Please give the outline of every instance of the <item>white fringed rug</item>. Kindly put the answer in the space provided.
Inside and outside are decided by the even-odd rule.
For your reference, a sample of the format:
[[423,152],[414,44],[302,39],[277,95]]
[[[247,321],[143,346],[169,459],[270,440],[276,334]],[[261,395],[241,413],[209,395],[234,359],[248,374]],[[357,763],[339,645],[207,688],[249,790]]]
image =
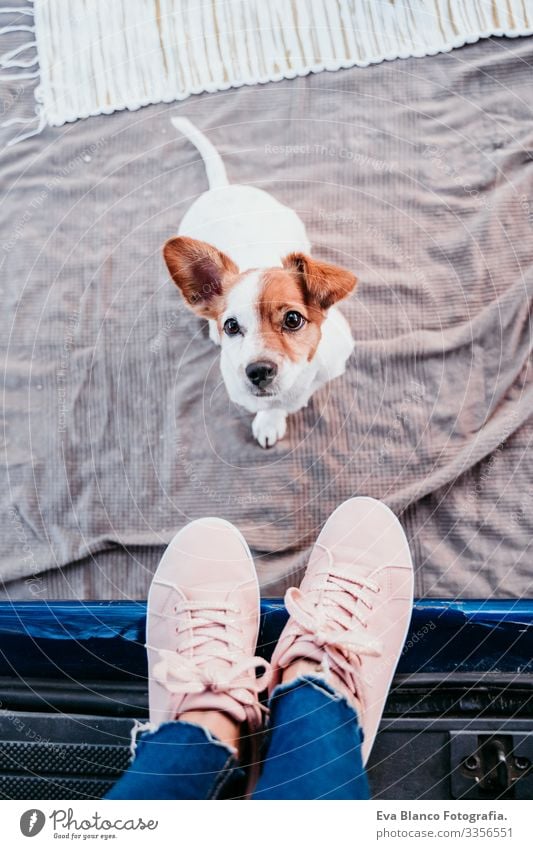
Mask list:
[[8,11],[19,13],[17,24],[0,28],[0,35],[16,32],[28,33],[28,43],[1,52],[0,67],[12,75],[11,79],[35,76],[38,82],[36,89],[38,131],[47,124],[58,126],[77,119],[150,104],[184,99],[193,94],[290,78],[315,72],[366,65],[395,58],[420,57],[450,50],[485,37],[530,35],[533,31],[533,0],[29,0],[30,5]]

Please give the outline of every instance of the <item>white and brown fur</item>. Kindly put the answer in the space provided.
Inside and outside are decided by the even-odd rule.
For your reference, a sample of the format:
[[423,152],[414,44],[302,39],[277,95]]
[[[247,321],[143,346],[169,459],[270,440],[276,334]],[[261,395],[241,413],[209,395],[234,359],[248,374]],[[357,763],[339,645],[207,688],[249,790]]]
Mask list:
[[[221,371],[230,399],[255,415],[252,425],[253,434],[262,447],[271,447],[286,434],[286,416],[304,407],[315,390],[343,373],[354,344],[348,324],[334,304],[351,293],[356,283],[355,275],[345,269],[312,258],[305,226],[295,212],[258,188],[228,183],[222,159],[207,138],[186,119],[176,118],[171,121],[198,149],[205,163],[210,189],[199,197],[186,213],[177,236],[166,241],[163,252],[171,277],[179,288],[188,306],[197,314],[209,320],[211,340],[221,345]],[[304,321],[300,329],[288,329],[284,323],[289,312],[299,314]],[[257,380],[261,373],[262,364],[268,364],[268,378]],[[240,330],[230,336],[223,328],[235,328],[234,320]]]

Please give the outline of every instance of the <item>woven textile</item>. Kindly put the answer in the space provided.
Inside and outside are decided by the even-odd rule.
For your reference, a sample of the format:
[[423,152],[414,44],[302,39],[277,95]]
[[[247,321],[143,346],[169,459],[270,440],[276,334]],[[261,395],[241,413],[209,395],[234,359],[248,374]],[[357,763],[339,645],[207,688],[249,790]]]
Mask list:
[[[144,105],[185,99],[192,94],[279,80],[327,70],[331,71],[401,58],[433,55],[492,35],[519,36],[533,32],[533,0],[332,0],[119,0],[35,0],[19,9],[19,22],[0,31],[4,35],[16,31],[29,34],[26,42],[13,48],[8,43],[0,59],[0,67],[18,77],[35,76],[38,123],[28,131],[39,132],[45,125],[60,126],[66,122],[123,109],[135,110]],[[12,140],[29,135],[27,128]]]

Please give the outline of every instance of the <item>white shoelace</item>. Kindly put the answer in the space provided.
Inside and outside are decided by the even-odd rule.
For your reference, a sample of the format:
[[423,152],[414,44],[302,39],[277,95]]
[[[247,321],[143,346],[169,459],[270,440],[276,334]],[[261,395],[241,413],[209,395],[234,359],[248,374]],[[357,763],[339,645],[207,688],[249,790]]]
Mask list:
[[[365,635],[367,624],[358,602],[369,610],[374,607],[370,593],[375,594],[380,591],[380,586],[370,579],[357,576],[349,577],[336,571],[332,552],[324,545],[316,543],[328,556],[328,573],[326,581],[321,588],[311,592],[310,597],[294,587],[288,590],[285,597],[285,603],[289,613],[298,626],[303,637],[307,638],[321,648],[327,648],[332,660],[347,671],[351,668],[346,662],[346,656],[379,656],[383,650],[382,643]],[[317,602],[316,598],[318,592],[321,596]]]
[[[153,677],[170,692],[176,694],[190,694],[201,693],[207,690],[218,693],[226,693],[244,704],[255,704],[256,700],[255,696],[267,687],[269,676],[269,664],[259,657],[248,658],[227,668],[220,668],[214,663],[209,663],[205,667],[198,665],[197,660],[185,657],[179,653],[168,650],[159,650],[160,660],[153,666]],[[260,678],[250,677],[249,673],[261,668],[265,671]]]
[[[160,659],[153,665],[152,676],[170,692],[176,694],[195,694],[207,691],[226,693],[244,705],[257,703],[257,695],[268,686],[270,675],[270,663],[258,657],[246,657],[236,660],[242,653],[241,643],[231,632],[231,616],[240,616],[240,610],[228,605],[218,605],[212,602],[183,602],[173,608],[177,618],[176,632],[178,637],[188,630],[191,636],[181,639],[178,651],[157,648],[146,645],[158,654]],[[256,679],[255,672],[263,668],[263,675]]]

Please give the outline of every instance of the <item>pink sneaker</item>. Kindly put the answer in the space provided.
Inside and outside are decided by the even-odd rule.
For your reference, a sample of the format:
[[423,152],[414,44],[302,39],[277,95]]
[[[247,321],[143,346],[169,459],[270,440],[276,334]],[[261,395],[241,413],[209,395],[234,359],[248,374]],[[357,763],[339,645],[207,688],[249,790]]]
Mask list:
[[[266,661],[254,656],[259,628],[259,589],[254,564],[246,542],[238,530],[226,521],[216,518],[206,518],[192,522],[176,534],[166,550],[153,579],[148,600],[146,648],[148,652],[150,723],[152,727],[174,719],[189,710],[211,710],[222,711],[254,732],[262,726],[262,711],[257,694],[267,687],[270,667]],[[256,680],[256,671],[261,667],[265,675]]]
[[320,675],[356,707],[364,734],[362,752],[365,765],[371,751],[395,670],[405,641],[413,607],[413,568],[407,540],[398,520],[386,505],[369,497],[357,497],[344,502],[331,515],[320,534],[312,552],[301,587],[287,590],[285,601],[290,616],[272,657],[274,685],[280,682],[282,671],[297,659],[305,659],[321,664]]

